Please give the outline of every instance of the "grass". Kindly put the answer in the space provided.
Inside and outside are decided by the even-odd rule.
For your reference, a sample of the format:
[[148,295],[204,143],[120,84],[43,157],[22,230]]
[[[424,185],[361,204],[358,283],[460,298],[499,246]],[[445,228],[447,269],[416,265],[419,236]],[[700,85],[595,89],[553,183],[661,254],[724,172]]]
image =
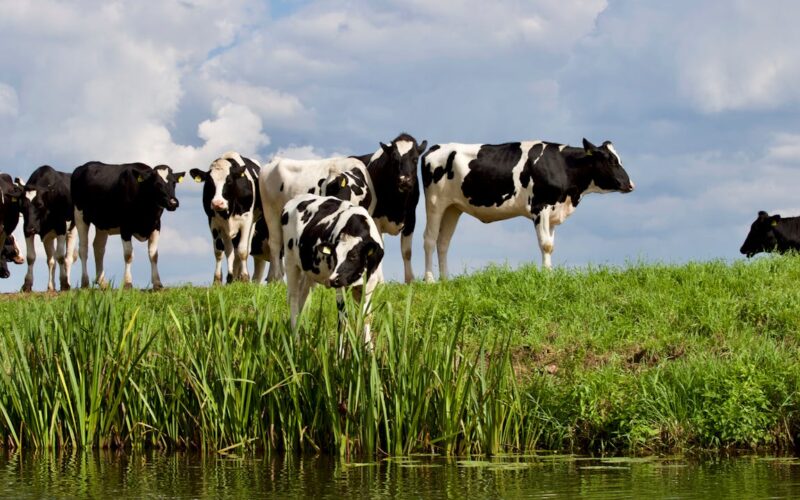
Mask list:
[[364,455],[402,455],[424,452],[458,455],[529,451],[538,449],[639,452],[737,447],[781,449],[793,447],[800,434],[800,258],[772,257],[745,263],[707,262],[679,266],[651,265],[542,272],[531,266],[514,271],[497,267],[440,284],[388,285],[377,293],[372,327],[378,338],[373,351],[358,342],[356,321],[341,339],[337,333],[335,301],[331,290],[315,289],[296,332],[289,327],[284,285],[236,285],[208,289],[181,287],[155,293],[143,291],[80,291],[57,295],[14,296],[0,300],[0,436],[7,448],[86,449],[124,448],[195,449],[232,455],[255,450]]

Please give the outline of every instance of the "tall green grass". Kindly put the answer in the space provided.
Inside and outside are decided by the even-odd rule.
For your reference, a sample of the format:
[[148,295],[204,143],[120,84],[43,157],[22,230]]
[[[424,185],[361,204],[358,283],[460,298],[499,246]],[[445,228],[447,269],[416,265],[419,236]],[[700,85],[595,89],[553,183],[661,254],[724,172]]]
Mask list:
[[442,284],[386,285],[376,296],[372,325],[376,339],[373,349],[360,342],[360,318],[339,336],[332,291],[316,289],[296,331],[289,326],[283,285],[235,285],[205,289],[186,287],[155,293],[139,291],[87,291],[0,300],[0,434],[7,447],[47,449],[122,448],[196,449],[227,454],[256,450],[330,453],[345,456],[430,452],[456,455],[513,452],[542,448],[602,451],[637,451],[700,448],[793,446],[800,430],[800,258],[780,257],[733,264],[718,262],[677,266],[651,265],[544,272],[528,267],[514,271],[496,267]]

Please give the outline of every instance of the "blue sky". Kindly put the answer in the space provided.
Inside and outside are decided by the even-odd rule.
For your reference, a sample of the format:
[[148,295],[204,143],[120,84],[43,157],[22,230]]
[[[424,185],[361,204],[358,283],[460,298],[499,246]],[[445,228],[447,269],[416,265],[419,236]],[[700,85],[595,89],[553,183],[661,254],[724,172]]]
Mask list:
[[[231,148],[266,163],[275,154],[305,158],[371,152],[403,130],[430,144],[442,142],[500,142],[535,138],[578,145],[584,136],[596,143],[612,139],[638,189],[632,194],[587,195],[574,215],[556,231],[555,265],[573,266],[740,258],[737,250],[758,210],[800,215],[800,161],[800,33],[793,24],[800,15],[800,4],[789,1],[676,1],[532,0],[280,1],[274,2],[190,0],[158,2],[0,0],[0,99],[0,170],[24,177],[42,163],[67,171],[87,161],[168,163],[180,171],[205,166]],[[164,283],[209,283],[214,262],[197,184],[179,185],[180,210],[164,215],[160,267]],[[492,263],[516,264],[541,261],[531,221],[520,219],[486,225],[463,216],[450,249],[450,272],[470,270]],[[398,237],[388,237],[385,265],[388,278],[402,278]],[[111,238],[106,256],[106,272],[118,282],[123,272],[119,238]],[[144,244],[135,244],[134,283],[146,287],[150,277]],[[423,273],[424,208],[420,205],[413,260],[417,277]],[[0,292],[19,289],[25,266],[14,266],[11,279],[0,282]],[[45,266],[39,246],[35,288],[45,287]]]

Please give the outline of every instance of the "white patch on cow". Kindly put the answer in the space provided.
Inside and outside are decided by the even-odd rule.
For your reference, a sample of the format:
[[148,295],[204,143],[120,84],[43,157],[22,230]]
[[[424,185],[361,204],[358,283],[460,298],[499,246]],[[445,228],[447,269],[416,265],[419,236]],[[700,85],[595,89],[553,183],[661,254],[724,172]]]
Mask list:
[[169,170],[165,168],[159,168],[155,169],[159,176],[166,182],[168,182],[168,180]]
[[608,142],[606,146],[609,151],[615,156],[620,166],[622,166],[621,160],[612,143]]
[[582,195],[592,193],[607,193],[616,192],[616,190],[611,190],[603,189],[599,187],[592,181],[589,185],[586,190],[585,190],[581,193]]
[[37,191],[35,190],[25,191],[25,195],[28,200],[33,201],[37,194]]
[[402,140],[403,141],[398,141],[395,143],[399,153],[401,156],[404,155],[410,151],[414,144],[410,141]]
[[551,226],[561,224],[575,211],[575,207],[570,196],[567,196],[565,202],[555,204],[550,211],[550,222]]

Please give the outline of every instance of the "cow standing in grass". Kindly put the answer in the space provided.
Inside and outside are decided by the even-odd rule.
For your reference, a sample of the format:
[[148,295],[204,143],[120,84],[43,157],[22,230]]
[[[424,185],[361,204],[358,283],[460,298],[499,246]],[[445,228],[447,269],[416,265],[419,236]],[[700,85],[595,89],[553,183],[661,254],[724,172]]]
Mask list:
[[373,220],[365,209],[334,197],[324,197],[306,194],[294,198],[285,205],[281,218],[284,251],[286,256],[287,291],[292,327],[296,326],[298,316],[302,310],[311,288],[317,283],[337,289],[337,304],[341,320],[344,320],[345,307],[342,289],[351,288],[355,301],[361,301],[363,296],[363,311],[365,315],[364,334],[365,343],[371,341],[368,317],[371,296],[380,278],[377,272],[384,254],[382,238]]
[[422,159],[422,175],[426,201],[426,226],[424,234],[425,281],[434,281],[432,258],[434,246],[438,253],[440,280],[447,277],[447,252],[460,215],[466,212],[485,223],[522,216],[533,220],[542,255],[542,267],[551,268],[555,226],[561,224],[575,209],[584,195],[590,193],[631,192],[634,188],[611,142],[604,142],[599,148],[584,139],[582,148],[540,141],[520,142],[493,145],[483,144],[445,144],[432,146]]
[[55,269],[57,261],[60,268],[60,287],[61,291],[70,289],[70,270],[75,258],[75,248],[77,237],[77,230],[74,224],[74,208],[71,195],[71,174],[57,171],[46,164],[36,169],[24,184],[19,178],[17,182],[25,189],[22,210],[24,220],[23,228],[26,244],[27,271],[21,291],[26,292],[32,291],[36,253],[34,242],[38,234],[44,247],[48,266],[48,291],[55,291]]
[[173,172],[168,165],[159,165],[153,168],[142,163],[112,164],[89,162],[77,168],[71,177],[71,189],[75,210],[75,220],[79,236],[79,251],[82,267],[81,287],[89,287],[88,265],[88,234],[90,225],[95,225],[96,233],[93,243],[96,272],[95,283],[103,287],[107,285],[103,265],[103,261],[108,235],[119,234],[122,240],[125,266],[123,287],[132,288],[131,266],[133,258],[132,238],[148,242],[148,253],[151,265],[151,281],[153,289],[162,288],[157,266],[158,258],[158,245],[163,210],[172,211],[178,209],[179,203],[175,195],[175,185],[182,180],[184,172]]
[[770,215],[764,211],[760,211],[756,219],[752,224],[749,233],[739,251],[749,258],[761,252],[774,252],[785,253],[791,251],[800,251],[800,217],[782,217],[778,214]]
[[228,152],[213,162],[207,171],[195,168],[190,171],[191,177],[204,184],[202,200],[213,242],[216,263],[213,281],[219,284],[222,280],[222,257],[226,255],[227,267],[227,283],[234,280],[249,281],[247,264],[248,256],[252,255],[254,259],[253,281],[261,282],[269,254],[267,243],[267,227],[262,214],[262,206],[258,186],[258,178],[261,168],[258,163],[235,152]]

